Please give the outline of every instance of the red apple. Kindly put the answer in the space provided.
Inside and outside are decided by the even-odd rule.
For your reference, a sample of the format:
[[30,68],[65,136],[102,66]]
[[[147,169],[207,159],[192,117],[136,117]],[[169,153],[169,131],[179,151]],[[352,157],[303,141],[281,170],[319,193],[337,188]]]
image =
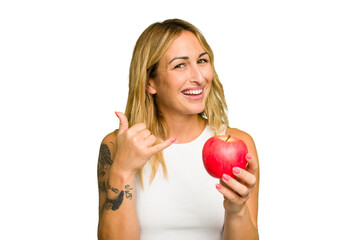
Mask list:
[[235,167],[245,168],[247,163],[246,158],[248,151],[246,144],[241,140],[235,137],[229,136],[220,135],[209,138],[203,147],[202,155],[203,161],[205,168],[209,174],[213,177],[218,178],[222,178],[222,174],[226,174],[234,178],[236,178],[232,173],[232,168]]

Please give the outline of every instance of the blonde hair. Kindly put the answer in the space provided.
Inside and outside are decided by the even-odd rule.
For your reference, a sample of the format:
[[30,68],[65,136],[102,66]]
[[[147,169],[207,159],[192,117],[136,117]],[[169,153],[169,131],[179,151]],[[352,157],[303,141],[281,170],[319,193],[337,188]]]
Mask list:
[[[156,144],[161,142],[168,137],[168,132],[167,125],[157,107],[155,97],[147,91],[149,77],[155,77],[158,64],[161,58],[169,48],[174,40],[180,35],[182,31],[190,31],[195,35],[206,52],[208,53],[213,72],[212,84],[204,111],[198,115],[202,118],[215,130],[215,134],[219,134],[223,126],[228,127],[227,107],[222,85],[215,71],[214,64],[214,56],[212,51],[205,38],[195,26],[185,21],[178,19],[170,19],[163,22],[158,22],[151,25],[141,34],[135,45],[131,62],[129,76],[129,90],[127,103],[125,113],[129,122],[129,127],[138,123],[145,123],[147,127],[156,138],[157,140]],[[152,170],[150,182],[154,179],[155,175],[160,164],[162,165],[165,177],[167,172],[162,152],[159,152],[150,159]],[[140,169],[138,176],[141,184],[143,184],[142,169]]]

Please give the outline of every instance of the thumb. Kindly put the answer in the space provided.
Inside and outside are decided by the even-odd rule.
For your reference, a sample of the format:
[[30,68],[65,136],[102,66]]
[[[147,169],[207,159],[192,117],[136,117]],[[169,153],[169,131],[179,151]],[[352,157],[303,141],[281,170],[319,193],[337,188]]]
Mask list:
[[128,120],[127,118],[123,113],[119,112],[115,112],[116,116],[118,117],[120,121],[119,130],[119,134],[121,134],[127,130],[128,128]]
[[149,150],[151,154],[152,155],[163,150],[171,145],[172,145],[172,143],[176,141],[176,138],[170,138],[172,139],[168,139],[165,141],[156,145],[152,146]]
[[246,157],[247,163],[246,170],[251,173],[254,174],[258,168],[258,164],[256,160],[254,158],[252,154],[248,153],[247,153]]

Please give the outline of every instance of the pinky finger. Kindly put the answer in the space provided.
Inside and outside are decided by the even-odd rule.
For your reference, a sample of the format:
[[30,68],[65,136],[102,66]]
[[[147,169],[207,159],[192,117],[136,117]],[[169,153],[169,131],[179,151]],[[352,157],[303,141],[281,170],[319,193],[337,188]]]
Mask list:
[[216,184],[216,187],[217,189],[224,197],[233,202],[239,200],[240,196],[234,192],[232,191],[220,184]]

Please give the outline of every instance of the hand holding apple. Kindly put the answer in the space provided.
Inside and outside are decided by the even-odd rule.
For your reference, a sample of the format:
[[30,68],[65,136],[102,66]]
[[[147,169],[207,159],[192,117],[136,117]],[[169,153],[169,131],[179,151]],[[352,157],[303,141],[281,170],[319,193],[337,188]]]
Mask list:
[[208,173],[213,177],[218,178],[222,178],[223,174],[227,174],[232,177],[236,178],[233,174],[233,167],[239,167],[245,169],[247,163],[246,159],[246,155],[248,151],[246,144],[241,140],[235,137],[230,136],[218,135],[208,139],[203,148],[202,155],[204,166]]

